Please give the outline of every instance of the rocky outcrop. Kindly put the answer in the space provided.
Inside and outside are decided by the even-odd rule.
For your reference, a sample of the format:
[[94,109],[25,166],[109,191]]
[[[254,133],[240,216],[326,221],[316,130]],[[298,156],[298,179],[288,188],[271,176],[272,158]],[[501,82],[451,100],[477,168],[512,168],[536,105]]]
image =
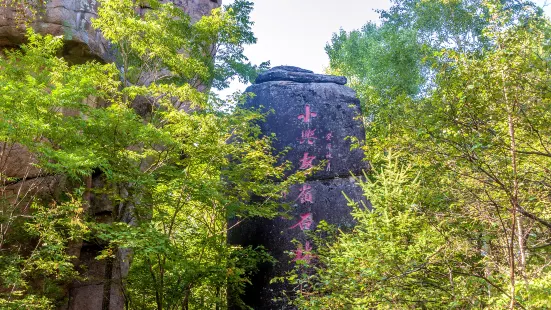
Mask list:
[[297,67],[289,66],[279,66],[260,74],[259,75],[254,83],[258,84],[266,82],[281,81],[289,81],[301,83],[331,83],[339,85],[345,85],[347,81],[346,77],[340,76],[336,76],[316,74],[309,70],[302,69]]
[[2,143],[0,140],[0,181],[3,175],[5,177],[9,177],[19,179],[35,178],[41,175],[42,171],[34,165],[37,161],[25,147],[19,144],[14,144]]
[[[91,19],[97,16],[98,0],[51,0],[41,7],[37,7],[37,14],[33,17],[33,21],[30,25],[38,32],[42,34],[49,34],[57,36],[63,36],[66,41],[63,53],[66,58],[70,61],[80,63],[92,59],[102,60],[107,61],[112,58],[109,51],[109,45],[103,38],[100,32],[94,29],[91,25]],[[16,7],[0,8],[0,47],[15,47],[25,42],[25,30],[24,23],[29,21],[21,17],[22,11]]]
[[[33,18],[31,25],[36,31],[42,34],[48,34],[64,37],[65,43],[63,55],[67,60],[73,63],[82,63],[91,59],[99,60],[108,62],[114,60],[114,55],[109,43],[104,39],[100,32],[92,27],[91,20],[96,17],[99,4],[99,0],[48,0],[45,5],[36,7],[37,13]],[[24,24],[27,20],[21,18],[21,14],[28,14],[28,11],[22,11],[16,7],[0,7],[0,49],[7,47],[16,47],[25,42],[25,29]],[[209,14],[213,8],[221,6],[221,0],[172,0],[173,4],[188,13],[194,22]]]
[[354,176],[359,176],[370,166],[363,159],[363,151],[351,148],[355,140],[361,141],[365,136],[363,125],[357,118],[360,112],[359,102],[353,90],[343,85],[347,80],[343,77],[321,75],[295,67],[284,66],[274,68],[260,75],[254,84],[246,90],[256,95],[245,104],[256,109],[260,107],[266,112],[273,110],[260,125],[263,133],[267,135],[276,134],[276,140],[273,145],[277,152],[290,148],[282,160],[288,160],[295,166],[293,171],[309,169],[316,166],[321,169],[311,175],[305,183],[292,186],[281,203],[291,207],[286,216],[272,220],[256,219],[245,221],[230,232],[229,241],[234,244],[258,246],[263,245],[278,262],[275,266],[267,265],[263,266],[248,288],[243,300],[255,309],[288,309],[286,297],[293,289],[285,284],[270,284],[271,279],[282,276],[295,266],[297,260],[315,264],[314,245],[307,235],[307,231],[314,230],[319,222],[323,220],[344,230],[352,228],[354,223],[344,194],[355,201],[365,200],[362,190],[355,184]]

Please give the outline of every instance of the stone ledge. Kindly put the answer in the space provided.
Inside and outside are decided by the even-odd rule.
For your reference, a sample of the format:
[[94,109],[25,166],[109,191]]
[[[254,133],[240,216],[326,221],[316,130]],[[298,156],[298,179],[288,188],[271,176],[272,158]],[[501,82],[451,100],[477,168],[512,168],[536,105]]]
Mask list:
[[289,81],[301,83],[332,83],[340,85],[345,85],[347,81],[346,77],[340,76],[324,75],[320,74],[316,74],[311,71],[303,69],[297,67],[287,66],[278,66],[260,74],[255,81],[255,84],[274,81]]

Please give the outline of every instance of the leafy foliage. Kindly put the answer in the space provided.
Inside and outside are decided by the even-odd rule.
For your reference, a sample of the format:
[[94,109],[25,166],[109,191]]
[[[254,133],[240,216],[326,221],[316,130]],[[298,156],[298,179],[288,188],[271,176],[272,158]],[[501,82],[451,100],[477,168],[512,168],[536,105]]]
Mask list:
[[[208,94],[209,87],[222,87],[234,76],[249,81],[256,73],[256,68],[250,64],[242,53],[243,45],[254,42],[248,17],[252,3],[240,0],[224,10],[216,10],[195,23],[173,5],[148,0],[148,7],[140,7],[135,1],[103,0],[93,23],[112,44],[117,56],[115,64],[86,63],[70,66],[55,54],[62,45],[61,39],[28,32],[29,43],[0,59],[0,85],[3,103],[0,107],[0,141],[5,146],[21,145],[32,152],[42,176],[64,176],[66,183],[58,195],[41,199],[31,190],[27,199],[14,200],[6,194],[10,187],[27,181],[2,175],[2,227],[1,260],[7,282],[0,285],[2,307],[50,308],[60,304],[64,285],[78,276],[67,250],[83,240],[103,245],[104,249],[98,257],[108,264],[131,264],[128,275],[120,280],[128,308],[212,309],[225,307],[229,291],[239,293],[255,269],[255,262],[268,262],[272,259],[260,249],[229,247],[226,243],[227,217],[277,216],[281,191],[304,176],[295,175],[283,180],[288,163],[279,164],[270,145],[272,137],[263,137],[255,124],[265,116],[239,107],[245,96],[237,96],[230,102],[223,102]],[[112,209],[110,215],[100,223],[83,222],[85,211],[95,209],[91,195],[101,197],[102,207]],[[23,229],[27,229],[44,255],[30,253],[20,247],[21,240],[9,239]],[[52,289],[33,289],[33,273],[45,281],[53,281]],[[30,202],[37,209],[22,216]],[[71,188],[77,188],[76,195],[69,195]],[[231,298],[239,302],[237,294]]]
[[[369,181],[359,182],[373,204],[373,211],[353,209],[358,225],[351,234],[342,234],[334,244],[319,244],[317,273],[303,279],[303,288],[296,303],[304,308],[442,308],[535,309],[549,307],[547,298],[542,296],[542,287],[548,287],[550,224],[547,174],[548,160],[549,39],[550,23],[532,3],[499,1],[397,1],[390,10],[382,13],[383,23],[380,27],[364,27],[363,32],[341,33],[327,49],[331,58],[332,70],[349,74],[366,105],[367,153],[374,167],[382,167],[368,175]],[[404,63],[390,63],[387,52],[401,60],[400,42],[386,41],[397,46],[385,49],[376,48],[386,28],[414,32],[421,52],[406,62],[419,69],[394,81],[378,84],[380,71],[373,70],[374,65],[384,60],[383,72],[397,72],[396,67],[405,68]],[[416,88],[415,79],[419,74],[429,87]],[[398,154],[389,161],[388,154]],[[397,91],[389,95],[389,88]]]
[[433,217],[426,211],[434,201],[429,200],[421,181],[411,168],[402,166],[394,155],[388,155],[383,165],[374,168],[373,172],[366,181],[358,179],[358,184],[364,191],[365,197],[370,197],[373,208],[369,209],[350,200],[353,211],[352,215],[357,222],[356,228],[350,233],[341,233],[333,243],[318,242],[319,260],[311,276],[299,278],[304,291],[299,292],[297,305],[302,309],[324,309],[328,308],[351,309],[363,309],[367,308],[386,309],[425,308],[437,309],[453,307],[463,308],[482,305],[471,297],[484,290],[485,284],[483,280],[474,281],[464,276],[454,276],[455,267],[454,260],[460,261],[464,264],[468,263],[468,254],[460,257],[448,248],[449,244],[460,245],[461,241],[456,239],[446,228],[449,223],[443,216]]
[[65,293],[60,285],[68,281],[78,278],[78,274],[75,270],[73,265],[75,257],[67,251],[67,246],[72,242],[78,242],[88,230],[84,220],[84,209],[78,200],[72,199],[60,204],[53,203],[42,205],[35,202],[32,207],[33,216],[23,224],[23,230],[17,230],[19,239],[28,241],[17,249],[14,240],[3,240],[2,248],[2,255],[0,255],[1,278],[0,286],[7,289],[0,294],[0,306],[4,309],[49,309],[53,306],[52,301],[48,297],[62,297]]

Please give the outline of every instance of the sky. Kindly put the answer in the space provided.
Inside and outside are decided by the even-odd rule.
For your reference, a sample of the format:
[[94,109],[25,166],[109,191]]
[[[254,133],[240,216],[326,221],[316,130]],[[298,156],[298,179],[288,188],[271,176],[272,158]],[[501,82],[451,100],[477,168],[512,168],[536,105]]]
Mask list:
[[388,9],[390,5],[389,0],[376,1],[360,0],[255,0],[251,19],[255,22],[253,30],[258,40],[257,44],[248,47],[245,53],[253,63],[259,63],[266,60],[270,60],[272,66],[281,65],[295,65],[321,73],[324,67],[328,65],[328,59],[324,50],[325,45],[331,38],[332,34],[342,28],[348,31],[362,27],[366,22],[378,20],[378,15],[373,9]]
[[[373,10],[378,9],[388,9],[390,5],[390,0],[252,0],[255,6],[250,18],[254,23],[252,28],[258,43],[245,47],[245,54],[253,64],[259,64],[269,60],[272,67],[280,65],[293,65],[319,73],[323,73],[324,68],[328,66],[329,60],[324,50],[326,43],[330,41],[332,34],[342,28],[348,31],[360,28],[369,21],[378,21],[378,14]],[[223,96],[232,93],[237,90],[244,90],[247,86],[236,82],[229,88],[219,93]],[[230,4],[232,0],[223,0],[223,4]]]
[[[329,61],[324,49],[326,43],[330,41],[333,33],[338,32],[340,28],[349,31],[360,28],[369,21],[378,22],[378,13],[374,10],[381,9],[389,9],[391,0],[252,0],[255,6],[250,18],[254,23],[252,28],[257,40],[257,44],[245,47],[245,54],[254,65],[270,60],[272,67],[280,65],[293,65],[322,74]],[[222,96],[232,93],[237,90],[244,90],[246,85],[234,82],[230,88],[220,92]],[[543,5],[547,0],[536,0],[537,5]],[[230,4],[233,0],[223,0],[223,4]],[[549,5],[545,10],[548,16],[551,10]]]

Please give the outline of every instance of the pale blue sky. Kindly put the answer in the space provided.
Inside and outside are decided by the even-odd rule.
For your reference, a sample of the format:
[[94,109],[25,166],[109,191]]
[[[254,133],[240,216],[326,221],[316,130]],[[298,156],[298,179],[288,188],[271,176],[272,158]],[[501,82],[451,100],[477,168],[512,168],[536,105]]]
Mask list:
[[346,30],[358,29],[370,20],[378,20],[378,15],[373,9],[386,9],[391,5],[388,0],[377,1],[355,0],[253,0],[255,7],[251,17],[255,24],[253,29],[258,41],[256,45],[251,46],[246,49],[246,54],[254,64],[270,59],[272,66],[281,65],[296,65],[320,73],[328,63],[328,59],[324,51],[325,44],[330,40],[332,33],[338,31],[340,27]]
[[[324,48],[327,42],[331,40],[332,33],[336,32],[341,28],[348,31],[359,28],[369,21],[378,22],[378,14],[375,9],[388,9],[390,5],[390,0],[251,0],[255,3],[251,18],[254,23],[253,30],[258,40],[257,44],[246,47],[245,54],[253,63],[258,64],[264,61],[270,60],[272,66],[283,65],[292,65],[311,70],[317,73],[323,73],[324,68],[328,66],[328,58],[325,53]],[[243,90],[247,86],[237,83],[233,83],[230,89],[223,91],[221,95],[229,94],[236,90]],[[543,5],[547,0],[539,0],[535,3]],[[233,0],[223,0],[223,4],[229,4]],[[549,15],[549,7],[545,7]]]

